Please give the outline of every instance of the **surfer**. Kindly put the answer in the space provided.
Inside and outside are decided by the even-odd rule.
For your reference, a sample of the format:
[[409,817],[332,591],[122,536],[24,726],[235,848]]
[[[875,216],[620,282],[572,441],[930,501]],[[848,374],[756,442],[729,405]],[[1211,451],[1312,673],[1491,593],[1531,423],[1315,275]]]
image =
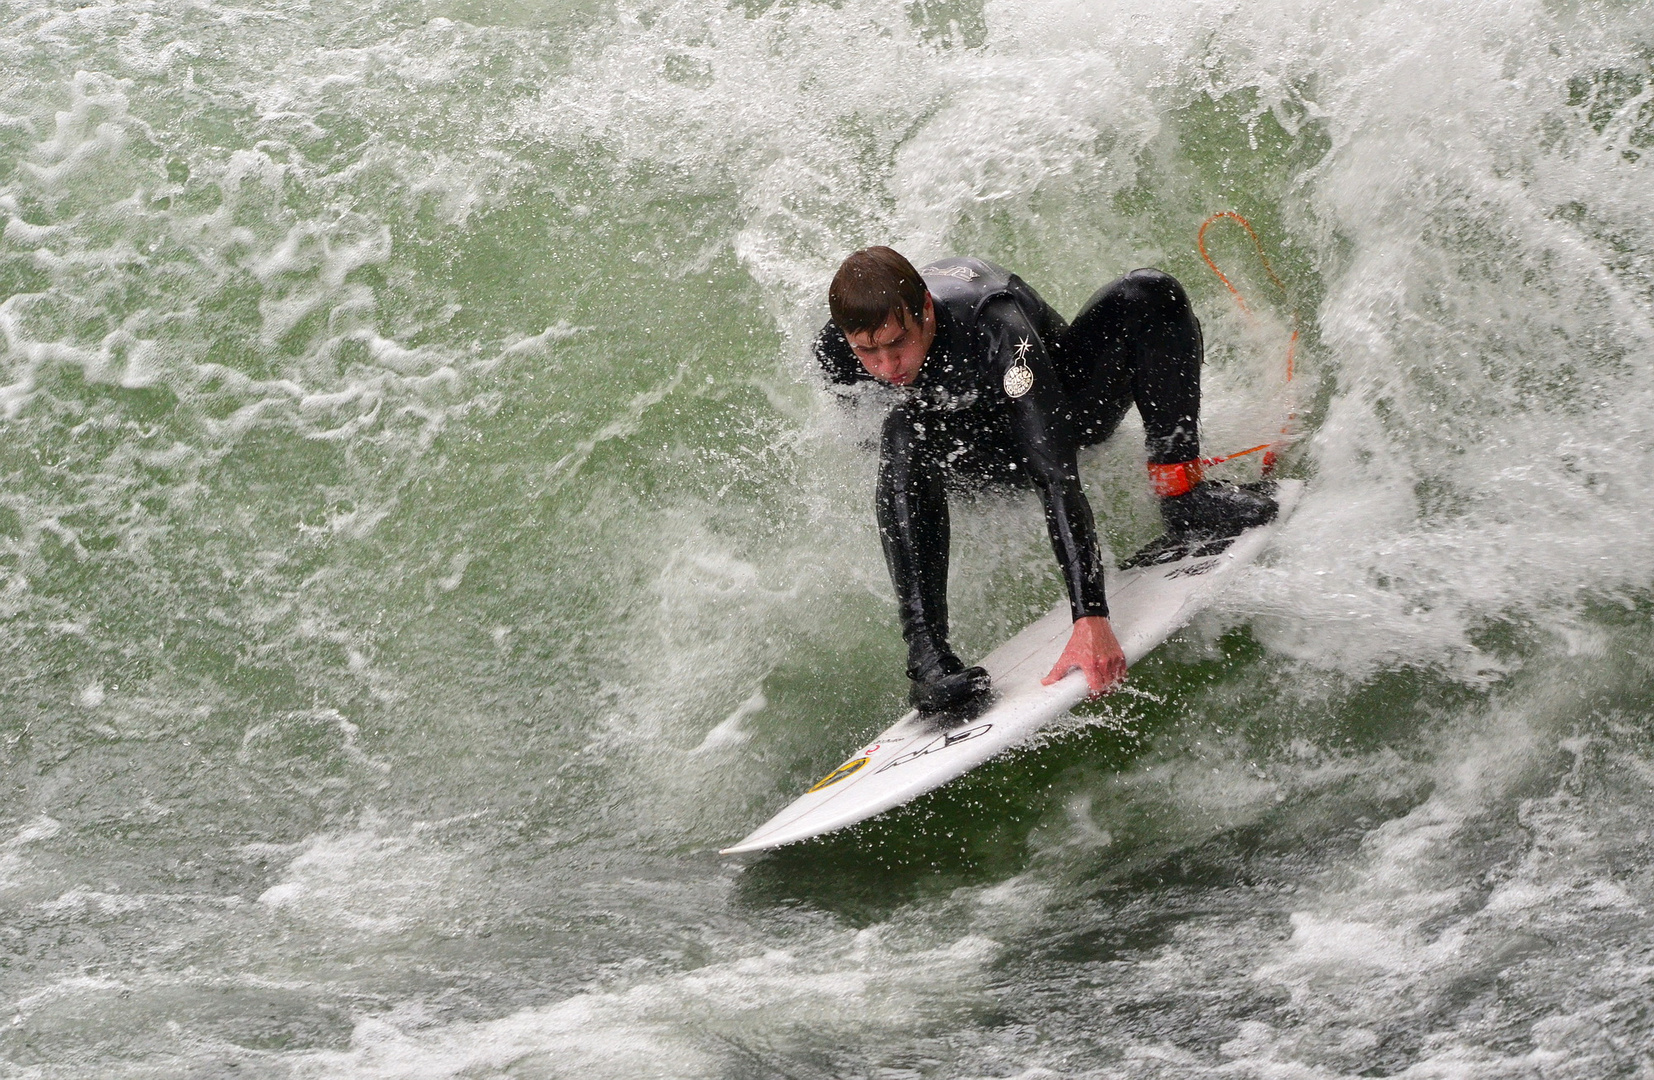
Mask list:
[[1218,538],[1271,520],[1277,505],[1265,492],[1202,478],[1199,458],[1199,376],[1203,350],[1200,327],[1181,284],[1161,271],[1140,268],[1096,291],[1070,325],[1019,277],[983,260],[949,257],[917,269],[891,247],[869,247],[846,258],[829,286],[830,320],[817,338],[814,352],[830,382],[841,385],[876,380],[902,392],[883,422],[875,503],[877,521],[908,650],[911,704],[925,712],[958,708],[989,691],[987,671],[965,667],[949,646],[946,594],[949,547],[948,493],[1003,483],[1030,485],[1040,491],[1052,546],[1067,586],[1075,628],[1046,684],[1079,668],[1095,696],[1125,679],[1126,659],[1108,620],[1102,553],[1075,461],[1078,449],[1107,439],[1134,402],[1145,425],[1149,480],[1169,536],[1181,539]]

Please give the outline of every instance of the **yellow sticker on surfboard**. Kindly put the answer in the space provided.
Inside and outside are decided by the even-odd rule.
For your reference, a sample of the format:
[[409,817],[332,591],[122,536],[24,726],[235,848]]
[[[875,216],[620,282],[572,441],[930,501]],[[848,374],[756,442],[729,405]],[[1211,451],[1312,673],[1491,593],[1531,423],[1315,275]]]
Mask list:
[[854,774],[866,765],[868,760],[867,756],[859,756],[845,762],[824,777],[806,792],[813,793],[837,783]]

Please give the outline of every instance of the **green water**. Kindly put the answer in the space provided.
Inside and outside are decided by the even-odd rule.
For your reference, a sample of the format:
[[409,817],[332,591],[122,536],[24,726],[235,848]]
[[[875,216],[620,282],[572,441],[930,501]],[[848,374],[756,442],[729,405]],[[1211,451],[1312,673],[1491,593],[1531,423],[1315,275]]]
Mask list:
[[[0,1075],[24,1077],[1645,1077],[1653,1068],[1654,753],[1650,752],[1651,444],[1654,18],[1631,4],[558,3],[0,3],[0,995]],[[1205,445],[1217,453],[1267,440],[1291,407],[1302,432],[1284,464],[1309,490],[1271,554],[1112,697],[1040,743],[861,828],[744,863],[716,856],[903,707],[902,651],[870,511],[877,402],[846,414],[822,394],[807,357],[831,272],[848,249],[884,241],[915,257],[972,253],[1013,267],[1065,312],[1124,269],[1155,264],[1186,282],[1207,330]],[[1035,500],[1001,493],[956,510],[953,614],[960,651],[979,654],[1061,598]],[[1135,421],[1081,464],[1108,545],[1122,555],[1155,532]],[[1254,308],[1243,316],[1197,255],[1195,229],[1222,208],[1253,221],[1285,286],[1273,287],[1238,229],[1214,226],[1211,249]],[[1279,377],[1294,312],[1302,335],[1290,392]]]

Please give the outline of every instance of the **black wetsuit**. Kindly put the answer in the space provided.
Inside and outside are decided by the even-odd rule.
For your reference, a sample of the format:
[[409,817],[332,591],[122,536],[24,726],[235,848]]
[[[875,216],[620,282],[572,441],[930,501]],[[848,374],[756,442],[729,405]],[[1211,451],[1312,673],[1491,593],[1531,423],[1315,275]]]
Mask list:
[[[1201,332],[1186,295],[1175,279],[1156,270],[1136,270],[1097,291],[1069,325],[1033,290],[1013,274],[981,260],[951,257],[920,268],[936,309],[936,338],[914,382],[884,420],[876,503],[881,538],[899,606],[904,637],[944,644],[947,636],[946,592],[949,540],[947,492],[998,481],[1033,485],[1042,495],[1052,546],[1066,582],[1074,618],[1107,614],[1101,548],[1076,467],[1077,450],[1107,438],[1134,402],[1143,416],[1150,462],[1168,465],[1197,457]],[[843,385],[872,379],[831,321],[818,336],[815,353],[830,381]],[[1017,397],[1012,395],[1030,375],[1033,384]],[[1007,383],[1008,370],[1027,367]]]

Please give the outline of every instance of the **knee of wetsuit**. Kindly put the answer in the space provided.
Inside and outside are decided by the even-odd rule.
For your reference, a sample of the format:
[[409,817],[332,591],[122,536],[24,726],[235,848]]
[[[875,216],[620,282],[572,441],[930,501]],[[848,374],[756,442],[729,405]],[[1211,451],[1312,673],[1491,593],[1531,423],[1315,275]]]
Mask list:
[[1155,268],[1140,268],[1131,271],[1122,278],[1122,287],[1127,290],[1130,301],[1135,305],[1165,306],[1179,310],[1187,310],[1189,305],[1181,284],[1171,275]]

